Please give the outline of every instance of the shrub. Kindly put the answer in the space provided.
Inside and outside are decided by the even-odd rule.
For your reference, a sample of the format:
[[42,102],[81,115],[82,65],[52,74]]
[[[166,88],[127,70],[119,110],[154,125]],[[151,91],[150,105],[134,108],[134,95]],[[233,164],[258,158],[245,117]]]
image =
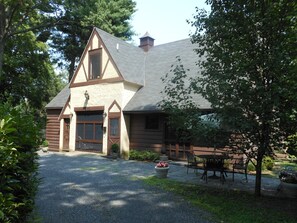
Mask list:
[[120,149],[119,145],[115,143],[116,144],[112,144],[111,149],[112,152],[114,153],[118,153]]
[[47,140],[44,140],[42,143],[43,148],[44,147],[48,147],[49,143]]
[[271,157],[267,156],[266,155],[263,159],[263,164],[262,162],[263,169],[272,170],[274,166],[274,161]]
[[287,151],[289,154],[297,156],[297,133],[294,134],[289,136],[288,135],[287,142],[287,144],[286,142],[288,148]]
[[34,197],[37,190],[38,183],[37,174],[37,149],[41,142],[39,134],[39,129],[35,123],[33,116],[27,113],[28,110],[21,106],[19,106],[14,108],[6,103],[5,105],[0,105],[0,176],[0,222],[12,222],[16,223],[21,222],[26,222],[27,217],[33,209],[34,205]]
[[158,159],[160,158],[158,157],[160,157],[158,153],[150,151],[144,150],[145,151],[131,150],[129,155],[129,159],[131,160],[148,161],[154,161]]
[[247,170],[250,171],[255,171],[256,169],[254,165],[254,163],[253,165],[250,161],[248,164]]

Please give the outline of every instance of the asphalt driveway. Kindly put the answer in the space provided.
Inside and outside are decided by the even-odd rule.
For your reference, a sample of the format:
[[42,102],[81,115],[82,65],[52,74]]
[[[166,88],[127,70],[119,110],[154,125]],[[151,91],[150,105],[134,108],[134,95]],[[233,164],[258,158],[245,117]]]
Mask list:
[[139,178],[154,175],[154,164],[134,161],[112,160],[101,157],[97,155],[87,154],[76,154],[49,153],[45,154],[41,154],[39,161],[40,165],[39,172],[42,179],[36,199],[37,215],[41,218],[41,222],[46,223],[109,223],[113,222],[122,223],[148,223],[152,222],[173,223],[179,223],[186,222],[188,223],[211,222],[211,215],[193,206],[181,198],[171,193],[154,188],[144,184]]

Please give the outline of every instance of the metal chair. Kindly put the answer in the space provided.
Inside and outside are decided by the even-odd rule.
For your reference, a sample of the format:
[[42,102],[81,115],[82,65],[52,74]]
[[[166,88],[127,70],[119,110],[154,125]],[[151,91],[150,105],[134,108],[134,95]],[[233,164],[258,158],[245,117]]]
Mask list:
[[185,152],[187,159],[187,165],[186,163],[187,171],[187,175],[188,173],[189,168],[195,169],[194,170],[194,172],[197,173],[197,169],[199,169],[198,165],[200,164],[198,163],[202,163],[198,161],[195,156],[192,152],[187,151]]
[[239,170],[244,171],[245,177],[246,182],[248,182],[247,174],[247,170],[249,161],[249,159],[245,158],[246,159],[242,158],[238,160],[234,160],[236,161],[233,163],[232,171],[233,175],[232,179],[234,182],[234,174],[236,171],[234,170]]

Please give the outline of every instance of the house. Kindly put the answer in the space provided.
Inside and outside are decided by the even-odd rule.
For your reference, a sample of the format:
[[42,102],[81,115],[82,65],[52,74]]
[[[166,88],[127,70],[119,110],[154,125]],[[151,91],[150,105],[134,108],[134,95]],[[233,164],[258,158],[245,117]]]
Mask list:
[[[185,68],[190,69],[190,73],[194,76],[197,71],[196,60],[197,56],[193,50],[194,46],[189,39],[182,40],[165,44],[154,46],[154,39],[147,33],[141,38],[139,48],[97,28],[94,28],[71,81],[46,107],[47,117],[46,137],[49,142],[49,150],[61,151],[90,150],[109,155],[111,145],[115,143],[119,144],[122,155],[127,155],[130,149],[148,149],[159,151],[165,146],[166,132],[165,115],[157,105],[162,98],[161,92],[165,86],[160,78],[170,71],[172,65],[176,63],[176,56],[180,57]],[[195,100],[201,109],[207,110],[211,108],[209,102],[197,94]]]

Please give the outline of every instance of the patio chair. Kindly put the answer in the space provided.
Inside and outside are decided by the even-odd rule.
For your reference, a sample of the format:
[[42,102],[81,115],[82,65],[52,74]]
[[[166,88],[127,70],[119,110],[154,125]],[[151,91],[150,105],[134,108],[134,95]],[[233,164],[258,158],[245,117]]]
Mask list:
[[195,169],[194,170],[194,172],[197,173],[197,169],[199,169],[198,165],[200,165],[198,164],[203,162],[199,162],[196,157],[192,152],[187,151],[185,152],[187,159],[187,165],[186,163],[187,171],[187,175],[188,173],[189,168]]
[[235,160],[234,164],[233,162],[232,171],[233,176],[232,179],[234,182],[234,173],[237,172],[239,172],[235,170],[237,170],[244,171],[245,177],[246,182],[248,182],[247,174],[248,162],[249,164],[249,159],[245,158],[247,159],[242,158],[238,160]]

